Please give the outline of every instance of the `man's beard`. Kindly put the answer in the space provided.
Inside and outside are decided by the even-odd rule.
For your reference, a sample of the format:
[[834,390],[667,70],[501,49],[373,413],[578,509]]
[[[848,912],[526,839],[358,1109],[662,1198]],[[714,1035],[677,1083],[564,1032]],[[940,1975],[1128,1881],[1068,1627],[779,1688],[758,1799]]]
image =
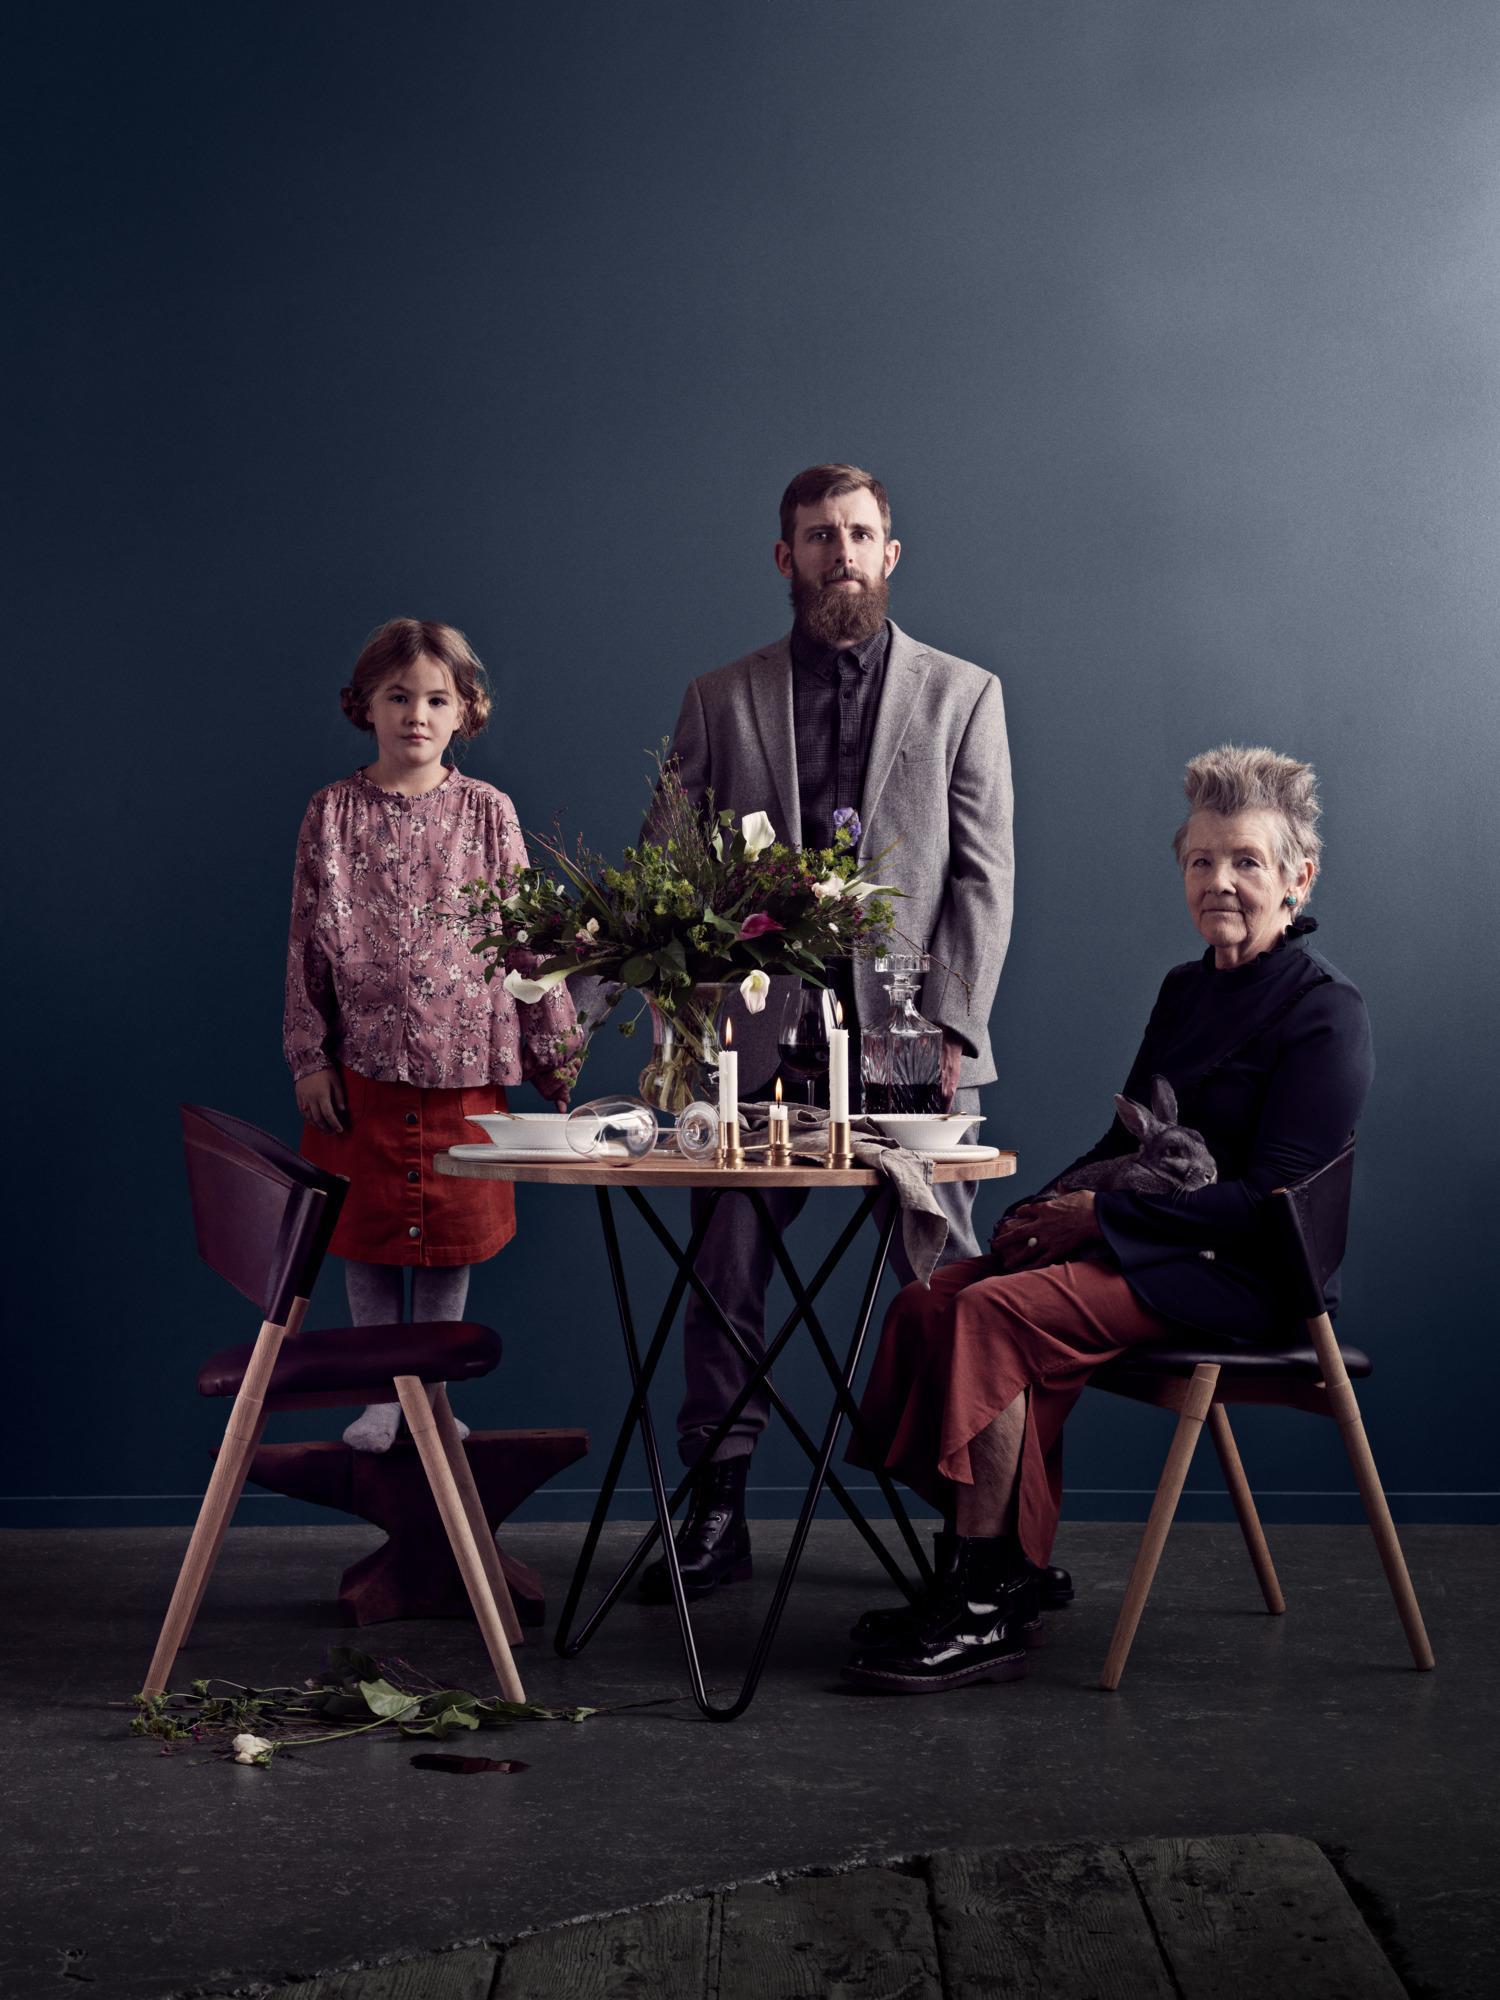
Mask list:
[[794,573],[791,579],[791,598],[797,626],[813,640],[829,649],[861,645],[877,631],[887,618],[889,587],[884,577],[873,584],[860,579],[862,586],[857,592],[842,588],[839,583],[824,585],[805,582]]

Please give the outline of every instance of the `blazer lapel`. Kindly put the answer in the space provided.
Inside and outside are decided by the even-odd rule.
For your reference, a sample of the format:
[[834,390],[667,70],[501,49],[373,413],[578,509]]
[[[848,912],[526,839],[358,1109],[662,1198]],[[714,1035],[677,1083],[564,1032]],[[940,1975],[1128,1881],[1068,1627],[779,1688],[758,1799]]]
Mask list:
[[917,706],[921,688],[930,670],[925,650],[892,622],[890,650],[872,738],[860,811],[862,829],[869,829],[904,735]]
[[764,757],[777,796],[766,805],[775,808],[772,816],[778,839],[791,846],[801,845],[799,780],[796,761],[792,697],[792,674],[788,639],[783,639],[762,651],[754,660],[749,679],[751,706]]

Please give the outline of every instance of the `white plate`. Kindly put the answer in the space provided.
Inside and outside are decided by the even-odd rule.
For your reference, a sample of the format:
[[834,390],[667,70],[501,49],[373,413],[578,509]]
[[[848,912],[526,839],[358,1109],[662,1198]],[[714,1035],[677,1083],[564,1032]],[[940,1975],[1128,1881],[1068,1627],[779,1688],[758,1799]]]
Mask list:
[[504,1147],[490,1144],[460,1143],[447,1149],[450,1156],[457,1160],[499,1162],[529,1162],[549,1161],[555,1164],[586,1165],[595,1160],[615,1160],[629,1158],[628,1150],[622,1145],[606,1145],[587,1155],[580,1154],[570,1148],[563,1152],[554,1147],[540,1148]]
[[998,1157],[1001,1149],[983,1145],[964,1145],[939,1149],[919,1149],[909,1148],[917,1157],[942,1162],[960,1162],[988,1160]]

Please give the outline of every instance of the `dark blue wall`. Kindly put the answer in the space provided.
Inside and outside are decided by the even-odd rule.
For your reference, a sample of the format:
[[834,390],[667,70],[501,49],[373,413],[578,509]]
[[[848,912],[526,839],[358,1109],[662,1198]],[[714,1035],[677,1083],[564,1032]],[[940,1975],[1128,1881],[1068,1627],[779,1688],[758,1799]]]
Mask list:
[[[906,628],[1003,676],[1013,734],[1020,878],[1015,939],[995,1013],[1001,1081],[987,1093],[988,1137],[1016,1145],[1034,1182],[1100,1130],[1163,968],[1195,950],[1168,851],[1183,760],[1218,740],[1267,741],[1319,764],[1328,806],[1321,945],[1365,988],[1381,1066],[1366,1125],[1345,1322],[1379,1357],[1366,1408],[1398,1510],[1464,1520],[1489,1509],[1495,1081],[1496,254],[1491,199],[1500,18],[1490,0],[1125,4],[574,4],[38,8],[12,66],[24,201],[10,272],[25,294],[10,359],[11,748],[12,1094],[8,1520],[179,1518],[222,1416],[191,1393],[197,1357],[253,1329],[191,1253],[174,1116],[179,1099],[205,1100],[294,1134],[277,1033],[292,839],[307,794],[361,758],[335,697],[365,631],[396,612],[462,624],[496,675],[499,718],[470,767],[510,789],[528,826],[562,820],[612,848],[638,824],[648,764],[689,677],[776,634],[787,616],[770,555],[781,485],[808,461],[851,457],[890,483],[905,551],[892,606]],[[610,1425],[623,1377],[587,1201],[532,1191],[516,1246],[477,1276],[473,1309],[505,1331],[504,1370],[463,1404],[473,1422]],[[1084,1402],[1070,1462],[1078,1513],[1131,1511],[1157,1474],[1159,1421]],[[1310,1423],[1246,1424],[1246,1457],[1274,1512],[1339,1517],[1350,1482],[1333,1440]],[[756,1460],[762,1510],[778,1510],[800,1467],[782,1438]],[[630,1044],[597,1059],[590,1086],[629,1076]],[[588,1463],[540,1511],[576,1510]],[[248,1500],[242,1518],[289,1519],[282,1502]],[[342,1313],[333,1271],[314,1312]]]

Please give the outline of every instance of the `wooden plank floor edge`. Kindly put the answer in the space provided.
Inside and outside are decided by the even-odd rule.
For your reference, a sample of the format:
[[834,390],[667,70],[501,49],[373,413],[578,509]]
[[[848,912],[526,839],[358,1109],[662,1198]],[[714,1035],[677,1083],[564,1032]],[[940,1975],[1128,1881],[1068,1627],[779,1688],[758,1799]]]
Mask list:
[[[970,1983],[979,1967],[956,1947],[956,1924],[992,1927],[1010,1907],[1050,1876],[1058,1881],[1134,1882],[1168,1989],[1192,2000],[1254,1991],[1254,1925],[1246,1926],[1244,1884],[1270,1859],[1281,1882],[1303,1882],[1322,1939],[1343,1955],[1342,1969],[1326,1953],[1309,1961],[1307,1983],[1285,1984],[1289,1968],[1284,1952],[1276,1967],[1278,2000],[1400,2000],[1407,1991],[1329,1857],[1314,1840],[1270,1833],[939,1850],[859,1859],[700,1887],[504,1938],[475,1940],[424,1956],[347,1969],[276,1987],[266,2000],[537,2000],[550,1992],[573,2000],[734,2000],[761,1989],[745,1979],[743,1914],[800,1901],[795,1886],[894,1873],[921,1879],[928,1898],[943,2000],[965,2000],[987,1986]],[[1235,1980],[1221,1984],[1222,1969],[1205,1953],[1203,1930],[1222,1923],[1226,1945],[1233,1945]],[[1045,1960],[1036,1962],[1037,1984],[1014,1990],[1068,2000],[1072,1990]],[[1097,1954],[1098,1932],[1065,1955],[1095,1977],[1108,1955]],[[1000,1885],[1005,1898],[988,1911],[976,1906],[985,1884]],[[1046,1914],[1017,1902],[1018,1936]],[[825,1907],[831,1890],[813,1889],[805,1899],[809,1908]],[[1187,1950],[1173,1932],[1174,1915],[1193,1933]],[[735,1965],[724,1962],[727,1935],[739,1957]],[[945,1911],[941,1894],[953,1895],[965,1907]],[[1225,1888],[1223,1912],[1211,1900],[1220,1884]]]

